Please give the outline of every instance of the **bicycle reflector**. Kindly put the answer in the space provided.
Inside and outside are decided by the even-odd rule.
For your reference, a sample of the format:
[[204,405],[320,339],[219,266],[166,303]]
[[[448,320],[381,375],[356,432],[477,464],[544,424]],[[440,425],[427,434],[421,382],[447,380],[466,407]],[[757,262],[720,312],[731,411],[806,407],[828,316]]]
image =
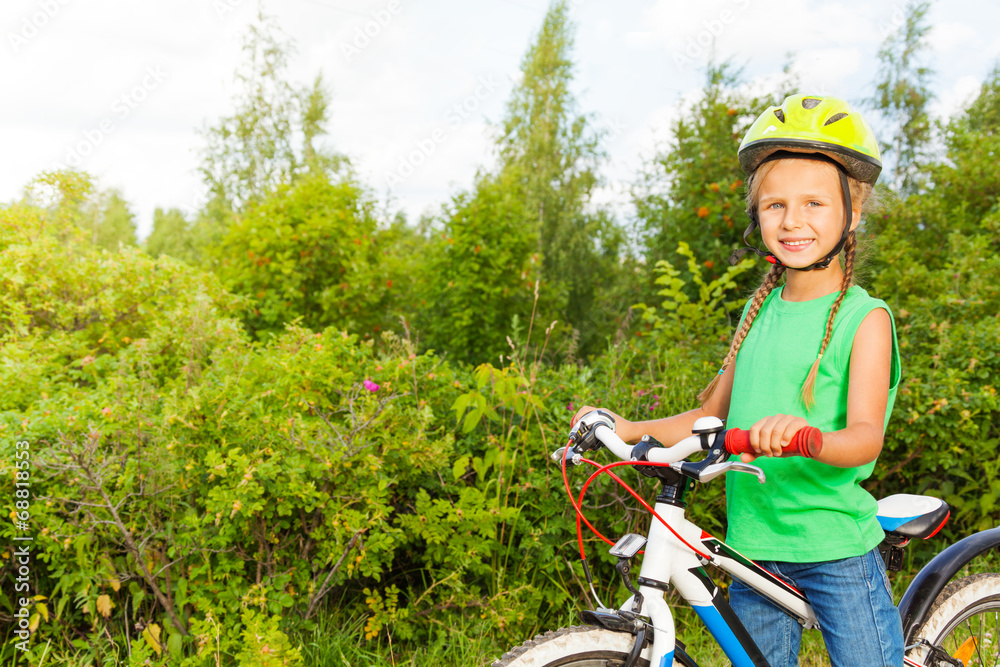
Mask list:
[[640,535],[630,533],[620,538],[614,546],[609,550],[610,554],[618,558],[631,559],[642,549],[646,542],[646,538]]

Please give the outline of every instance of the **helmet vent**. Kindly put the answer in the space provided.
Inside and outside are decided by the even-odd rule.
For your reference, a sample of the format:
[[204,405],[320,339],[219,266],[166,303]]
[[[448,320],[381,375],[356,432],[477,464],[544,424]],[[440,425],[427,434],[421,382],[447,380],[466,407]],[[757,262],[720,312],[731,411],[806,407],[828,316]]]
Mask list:
[[773,114],[777,117],[780,122],[785,123],[786,121],[784,113],[781,109],[775,109]]
[[813,109],[817,107],[822,101],[821,99],[813,98],[804,98],[801,103],[803,108],[808,109]]
[[827,126],[843,118],[845,118],[849,115],[846,113],[840,112],[835,114],[828,119],[824,122],[824,126]]

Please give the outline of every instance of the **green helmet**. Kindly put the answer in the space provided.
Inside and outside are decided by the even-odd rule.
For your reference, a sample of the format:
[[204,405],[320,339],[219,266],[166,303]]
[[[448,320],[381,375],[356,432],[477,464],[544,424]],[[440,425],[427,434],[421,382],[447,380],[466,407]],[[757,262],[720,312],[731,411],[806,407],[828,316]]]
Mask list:
[[803,153],[823,153],[842,165],[850,176],[862,182],[874,184],[882,168],[877,141],[871,129],[862,116],[843,100],[830,96],[800,94],[787,97],[780,106],[771,107],[761,114],[746,133],[738,152],[740,165],[747,174],[752,174],[766,158],[778,151],[789,151]]

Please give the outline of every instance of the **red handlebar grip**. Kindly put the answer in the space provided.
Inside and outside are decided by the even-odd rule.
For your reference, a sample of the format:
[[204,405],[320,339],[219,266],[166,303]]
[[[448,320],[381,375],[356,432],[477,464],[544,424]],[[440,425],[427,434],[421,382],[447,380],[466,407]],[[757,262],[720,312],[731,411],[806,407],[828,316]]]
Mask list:
[[[806,458],[814,458],[822,451],[822,435],[818,428],[812,427],[804,427],[795,433],[791,441],[782,451],[782,456],[802,456]],[[735,455],[746,453],[757,455],[750,443],[750,431],[734,428],[727,431],[725,441],[725,448],[731,454]]]

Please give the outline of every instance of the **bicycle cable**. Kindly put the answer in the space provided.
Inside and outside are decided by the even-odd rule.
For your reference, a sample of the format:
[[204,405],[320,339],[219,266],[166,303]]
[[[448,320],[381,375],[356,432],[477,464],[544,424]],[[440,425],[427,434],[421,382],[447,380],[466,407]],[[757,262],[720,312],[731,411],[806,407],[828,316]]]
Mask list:
[[561,469],[565,488],[576,513],[577,517],[576,521],[578,545],[582,564],[587,581],[591,592],[599,608],[605,607],[600,599],[594,587],[593,580],[585,554],[582,535],[581,519],[590,527],[592,531],[606,541],[611,543],[593,527],[583,514],[579,506],[575,503],[574,498],[569,486],[566,464],[566,456],[573,442],[571,438],[564,449],[561,464]]
[[699,550],[686,540],[671,526],[635,491],[615,474],[607,471],[611,468],[621,466],[640,466],[669,467],[671,463],[666,463],[639,461],[618,461],[602,466],[594,462],[589,462],[600,468],[592,474],[582,488],[579,501],[581,506],[584,493],[594,479],[602,473],[608,474],[636,499],[644,508],[658,520],[681,542],[699,556],[708,561],[713,559]]
[[577,536],[580,555],[589,581],[591,580],[583,543],[581,521],[586,524],[591,531],[606,543],[613,545],[614,543],[597,530],[584,515],[582,511],[582,503],[584,495],[591,482],[601,474],[606,473],[621,486],[672,533],[679,541],[699,556],[707,561],[712,561],[711,557],[694,547],[660,516],[657,512],[626,483],[621,478],[609,471],[611,468],[626,465],[636,466],[641,465],[659,467],[668,467],[672,464],[667,463],[640,461],[619,461],[603,465],[582,457],[582,461],[599,468],[588,479],[580,491],[579,505],[570,489],[566,466],[566,459],[573,440],[569,440],[564,450],[562,460],[562,471],[565,487],[571,503],[577,515]]

